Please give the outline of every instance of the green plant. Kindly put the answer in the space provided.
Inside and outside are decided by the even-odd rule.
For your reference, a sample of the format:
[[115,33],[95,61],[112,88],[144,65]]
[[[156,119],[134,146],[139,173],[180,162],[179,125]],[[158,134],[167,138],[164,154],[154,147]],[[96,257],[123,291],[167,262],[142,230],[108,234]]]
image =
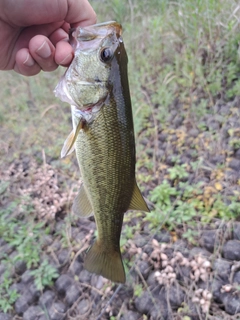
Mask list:
[[176,179],[180,180],[188,177],[189,175],[189,174],[186,170],[186,164],[181,164],[183,165],[174,165],[174,167],[168,169],[170,179],[172,180],[176,180]]
[[45,286],[50,286],[53,284],[53,280],[57,278],[59,275],[59,274],[56,268],[51,265],[47,260],[44,260],[37,269],[31,271],[31,275],[33,275],[35,279],[35,284],[38,290],[43,290]]
[[2,276],[1,275],[2,280],[0,284],[0,310],[1,310],[5,313],[12,309],[12,306],[19,296],[19,295],[16,290],[17,289],[10,289],[10,287],[13,282],[13,280],[11,276],[10,277],[10,273],[8,270],[4,272]]
[[143,289],[142,284],[135,284],[134,287],[134,296],[139,297],[142,295],[143,291]]

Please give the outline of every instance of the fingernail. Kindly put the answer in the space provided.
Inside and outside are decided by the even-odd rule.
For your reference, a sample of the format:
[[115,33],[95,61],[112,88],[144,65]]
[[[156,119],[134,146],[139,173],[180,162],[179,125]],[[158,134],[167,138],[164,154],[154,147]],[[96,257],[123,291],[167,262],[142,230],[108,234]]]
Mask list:
[[40,57],[45,59],[51,56],[51,52],[52,53],[50,48],[46,41],[39,47],[39,48],[36,52]]
[[67,55],[59,64],[63,66],[69,64],[71,61],[73,57],[73,54],[71,53]]
[[32,57],[31,57],[29,53],[28,53],[26,58],[24,62],[23,63],[24,65],[29,67],[33,66],[35,62]]

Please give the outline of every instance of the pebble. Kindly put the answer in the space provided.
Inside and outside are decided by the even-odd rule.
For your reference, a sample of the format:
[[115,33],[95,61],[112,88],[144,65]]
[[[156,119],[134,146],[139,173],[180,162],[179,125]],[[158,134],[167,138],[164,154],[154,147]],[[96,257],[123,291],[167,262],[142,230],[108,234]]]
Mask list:
[[240,222],[238,222],[234,221],[233,226],[233,239],[238,240],[240,240]]
[[73,284],[69,287],[68,288],[68,289],[66,293],[65,299],[66,303],[70,306],[72,306],[73,303],[79,298],[81,294],[81,290],[79,286],[75,283]]
[[120,320],[137,320],[141,319],[141,314],[133,311],[128,311],[122,316],[121,316]]
[[38,306],[32,306],[28,308],[27,311],[24,312],[23,316],[23,320],[34,320],[38,319],[39,316],[43,314],[43,310]]
[[171,237],[170,233],[166,230],[161,230],[154,235],[154,239],[155,239],[160,243],[170,243],[171,239]]
[[47,292],[46,290],[40,298],[39,301],[40,306],[42,306],[44,308],[49,308],[54,300],[55,296],[55,293],[53,291],[47,290]]
[[240,159],[237,159],[236,158],[232,159],[228,164],[228,167],[238,172],[240,171]]
[[83,266],[80,262],[79,263],[76,259],[70,266],[68,270],[68,272],[74,276],[77,275],[75,276],[79,276],[80,272],[83,270]]
[[65,314],[67,310],[67,309],[66,305],[62,302],[60,301],[56,301],[58,302],[53,303],[49,310],[49,316],[51,320],[64,320],[65,318]]
[[0,313],[0,320],[12,320],[12,316],[8,314],[2,313]]
[[60,251],[60,254],[59,252],[57,256],[58,258],[59,264],[62,265],[64,264],[69,260],[70,252],[68,249],[64,249]]
[[144,290],[140,296],[135,298],[135,304],[136,310],[140,312],[142,314],[146,314],[146,315],[150,314],[151,311],[154,307],[152,300],[148,292]]
[[89,310],[90,307],[91,309],[91,304],[89,300],[87,299],[84,299],[80,300],[80,301],[77,306],[77,313],[78,311],[79,315],[83,315],[87,313]]
[[79,281],[85,283],[90,283],[92,275],[92,274],[87,271],[87,270],[84,269],[80,272],[79,277]]
[[240,149],[237,149],[235,152],[235,158],[240,160]]
[[214,274],[219,277],[223,280],[227,282],[229,279],[229,277],[231,270],[232,263],[226,260],[220,258],[215,260],[214,259],[213,266]]
[[231,260],[235,260],[240,261],[240,241],[238,240],[229,240],[224,244],[222,252],[223,252],[223,257],[226,259]]
[[17,261],[15,264],[15,273],[18,275],[22,275],[26,270],[27,269],[26,264],[24,261]]
[[25,284],[28,284],[34,280],[33,274],[32,276],[30,270],[26,270],[22,275],[21,277],[21,281]]
[[57,291],[60,295],[65,295],[66,292],[70,286],[72,284],[73,280],[70,276],[66,274],[62,274],[57,280],[55,283],[55,287]]
[[216,231],[214,230],[206,230],[201,233],[201,236],[199,240],[200,245],[207,249],[209,252],[213,253],[217,243],[216,238]]
[[237,271],[234,275],[233,279],[233,283],[235,283],[240,284],[240,271]]
[[240,312],[240,299],[239,295],[228,294],[224,297],[223,302],[225,309],[226,312],[231,315],[234,315]]
[[169,300],[171,307],[175,310],[177,310],[183,302],[184,300],[185,295],[183,290],[177,282],[175,285],[170,286],[169,291]]
[[144,278],[145,279],[147,279],[149,274],[150,268],[149,264],[147,263],[149,262],[139,260],[137,263],[138,268],[140,272]]

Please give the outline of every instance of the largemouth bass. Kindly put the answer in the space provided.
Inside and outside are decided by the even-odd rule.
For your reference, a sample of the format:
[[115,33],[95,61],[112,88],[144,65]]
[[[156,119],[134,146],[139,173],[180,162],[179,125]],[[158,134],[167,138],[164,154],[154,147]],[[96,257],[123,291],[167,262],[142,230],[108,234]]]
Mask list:
[[136,183],[135,174],[135,144],[132,112],[127,73],[127,56],[121,35],[122,31],[121,25],[113,21],[86,27],[78,27],[71,31],[71,43],[75,51],[75,55],[71,64],[55,89],[55,94],[63,100],[69,102],[71,106],[73,129],[64,144],[61,154],[63,158],[75,148],[83,182],[73,204],[73,213],[81,217],[87,217],[94,213],[98,232],[97,239],[86,255],[84,266],[90,272],[98,274],[115,282],[125,283],[125,274],[120,251],[120,238],[124,213],[128,210],[136,210],[149,211]]

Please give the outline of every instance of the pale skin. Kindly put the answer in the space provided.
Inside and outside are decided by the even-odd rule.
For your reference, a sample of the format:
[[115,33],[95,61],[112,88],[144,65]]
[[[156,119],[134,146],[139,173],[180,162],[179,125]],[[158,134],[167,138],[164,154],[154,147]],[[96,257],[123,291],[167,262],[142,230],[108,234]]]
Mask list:
[[26,76],[30,76],[38,74],[41,70],[48,71],[54,71],[59,65],[68,66],[72,60],[73,56],[73,50],[71,46],[68,42],[68,33],[70,28],[90,25],[96,23],[96,15],[93,9],[87,0],[0,0],[0,70],[14,70],[19,73]]

